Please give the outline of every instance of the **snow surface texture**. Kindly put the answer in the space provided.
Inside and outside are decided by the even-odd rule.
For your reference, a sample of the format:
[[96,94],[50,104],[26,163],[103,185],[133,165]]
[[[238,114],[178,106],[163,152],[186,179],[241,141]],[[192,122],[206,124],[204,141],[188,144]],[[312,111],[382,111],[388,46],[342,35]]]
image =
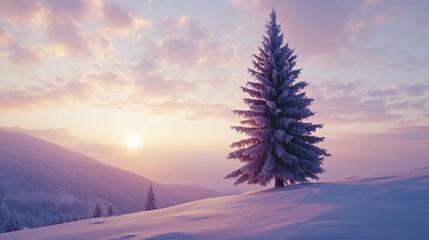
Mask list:
[[67,240],[108,239],[149,239],[153,240],[172,239],[272,239],[351,240],[376,239],[425,240],[429,239],[429,167],[408,172],[368,178],[350,178],[340,182],[298,185],[279,189],[273,189],[234,196],[220,197],[193,202],[158,210],[130,214],[114,217],[93,219],[9,233],[0,234],[0,239],[25,239],[42,240],[57,239]]

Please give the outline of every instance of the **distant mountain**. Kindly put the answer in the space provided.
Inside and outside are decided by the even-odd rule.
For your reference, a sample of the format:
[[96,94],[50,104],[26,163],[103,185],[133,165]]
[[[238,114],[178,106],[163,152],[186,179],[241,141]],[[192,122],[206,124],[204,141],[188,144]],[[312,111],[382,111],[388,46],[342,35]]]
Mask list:
[[88,220],[10,233],[0,234],[0,240],[67,240],[144,239],[159,240],[163,239],[200,240],[232,239],[237,240],[284,239],[293,240],[350,240],[378,239],[401,240],[405,239],[420,240],[429,240],[429,167],[412,171],[368,178],[351,178],[340,182],[309,184],[302,184],[281,189],[271,189],[234,196],[219,197],[192,202],[159,210],[135,213],[114,217]]
[[8,213],[17,215],[22,225],[30,227],[81,219],[91,216],[96,204],[100,203],[105,214],[110,204],[113,208],[115,213],[129,213],[143,210],[149,186],[152,185],[160,208],[200,199],[224,195],[223,193],[201,187],[181,186],[158,184],[139,175],[110,166],[78,153],[70,151],[62,147],[20,132],[16,132],[0,129],[0,204],[7,208]]

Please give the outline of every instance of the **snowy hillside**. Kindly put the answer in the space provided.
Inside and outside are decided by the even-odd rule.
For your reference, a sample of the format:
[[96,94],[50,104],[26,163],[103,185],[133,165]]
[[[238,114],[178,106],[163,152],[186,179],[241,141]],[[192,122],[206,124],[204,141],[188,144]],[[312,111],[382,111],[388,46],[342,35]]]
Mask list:
[[429,167],[408,172],[368,178],[351,178],[340,182],[300,185],[277,190],[273,189],[234,196],[220,197],[202,200],[159,210],[129,214],[116,217],[93,219],[10,233],[0,234],[0,239],[66,240],[107,239],[271,239],[318,239],[329,240],[398,239],[429,240]]
[[23,225],[32,227],[60,222],[81,219],[91,214],[98,202],[105,213],[110,204],[116,213],[124,213],[135,212],[143,210],[149,185],[153,186],[160,208],[204,198],[224,195],[219,192],[199,187],[178,186],[159,184],[151,181],[136,174],[103,164],[93,159],[71,151],[54,144],[35,138],[23,133],[19,133],[0,129],[0,207],[4,205],[21,217],[20,221]]

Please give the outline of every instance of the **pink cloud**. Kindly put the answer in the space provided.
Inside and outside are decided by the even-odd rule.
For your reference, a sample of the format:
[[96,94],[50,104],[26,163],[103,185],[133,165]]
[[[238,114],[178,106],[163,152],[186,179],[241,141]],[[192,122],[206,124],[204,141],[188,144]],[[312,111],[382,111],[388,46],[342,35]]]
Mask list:
[[135,69],[128,75],[125,73],[109,71],[103,72],[86,72],[75,78],[77,79],[66,79],[58,78],[53,81],[20,89],[4,89],[0,91],[0,112],[5,111],[29,109],[44,107],[51,107],[57,104],[67,104],[75,102],[83,102],[87,104],[100,107],[117,108],[125,108],[137,111],[150,111],[154,114],[173,114],[178,113],[190,119],[198,119],[207,117],[226,118],[230,118],[234,116],[230,111],[231,108],[221,103],[213,103],[206,99],[199,99],[192,97],[192,93],[202,88],[200,85],[178,79],[166,78],[156,72],[149,72],[143,71],[134,65]]
[[179,17],[171,17],[160,20],[156,24],[157,31],[164,35],[171,36],[175,36],[180,35],[187,39],[191,39],[195,41],[200,41],[208,39],[210,34],[208,29],[189,17],[184,15]]
[[61,18],[59,17],[49,25],[47,33],[47,37],[52,41],[57,44],[59,44],[66,47],[70,55],[81,58],[91,56],[90,50],[84,37],[78,32],[78,28],[75,23],[74,23],[67,18]]
[[[321,1],[314,0],[302,1],[275,1],[255,0],[249,1],[235,0],[236,5],[260,19],[266,19],[273,6],[277,11],[278,20],[285,32],[285,38],[297,52],[301,58],[319,64],[340,65],[344,67],[350,67],[350,65],[370,65],[376,63],[385,65],[395,56],[389,55],[397,50],[396,46],[389,45],[389,39],[383,39],[382,35],[387,27],[397,27],[401,28],[401,24],[408,19],[427,19],[427,14],[420,9],[424,9],[423,5],[415,1],[408,3],[401,1],[382,1],[378,0],[364,1],[349,1],[345,2],[333,0]],[[368,46],[376,42],[378,46]]]
[[41,3],[38,1],[16,0],[12,1],[0,1],[0,15],[6,19],[11,22],[31,22],[32,18],[34,18],[37,13],[42,9]]
[[183,114],[187,118],[193,120],[208,118],[232,119],[236,120],[231,110],[232,108],[224,104],[216,103],[211,103],[207,101],[204,101],[192,99],[186,99],[182,98],[180,99],[172,99],[157,103],[151,104],[151,109],[154,114]]
[[51,12],[51,17],[55,18],[59,15],[63,18],[66,16],[71,19],[72,19],[77,22],[83,20],[85,16],[87,16],[90,9],[87,8],[90,6],[83,1],[79,0],[47,0],[43,2],[47,5],[44,5],[49,8]]
[[377,14],[375,17],[375,21],[381,23],[389,23],[393,21],[399,17],[399,15],[395,10],[394,12],[384,13]]
[[141,34],[140,30],[145,29],[151,26],[152,22],[148,20],[142,18],[137,15],[131,10],[129,10],[120,5],[116,4],[104,3],[101,7],[101,17],[100,21],[103,29],[107,29],[114,35],[131,36],[133,37],[132,42],[139,38],[137,33]]
[[0,111],[9,111],[48,107],[54,104],[60,104],[71,101],[89,101],[92,96],[93,98],[94,89],[94,85],[78,80],[69,80],[58,78],[52,82],[39,83],[38,85],[29,86],[25,88],[5,88],[0,91]]
[[380,133],[366,133],[342,135],[334,137],[327,137],[326,141],[323,145],[328,149],[332,155],[325,163],[326,174],[322,175],[323,181],[343,178],[353,176],[358,176],[364,173],[368,175],[402,171],[405,169],[425,167],[429,166],[429,150],[428,146],[429,142],[429,126],[409,126],[411,127],[392,128]]
[[[110,4],[99,2],[75,0],[62,0],[24,1],[19,0],[15,1],[0,1],[0,13],[10,22],[17,25],[24,23],[32,25],[31,31],[39,31],[44,33],[46,40],[53,44],[54,48],[62,50],[60,56],[70,56],[78,58],[87,58],[92,56],[96,56],[100,60],[108,59],[114,55],[114,47],[111,39],[115,34],[112,28],[118,29],[114,31],[130,33],[144,26],[148,25],[148,22],[141,19],[118,5]],[[83,30],[81,26],[89,22],[96,23],[96,29]],[[0,44],[4,42],[0,34]]]
[[17,65],[27,65],[39,62],[43,59],[45,54],[46,54],[44,49],[45,48],[40,45],[34,45],[36,46],[23,47],[17,46],[13,46],[11,49],[12,51],[9,57],[10,62]]
[[28,109],[36,105],[41,106],[45,104],[48,99],[39,93],[37,94],[33,94],[24,90],[15,90],[2,90],[0,96],[0,111],[6,111],[24,109]]
[[366,5],[370,5],[370,6],[382,4],[384,1],[385,0],[365,0],[364,3]]
[[130,11],[125,10],[125,9],[118,5],[114,4],[110,4],[106,3],[108,4],[104,4],[103,13],[103,20],[110,26],[118,28],[127,28],[133,25],[134,23],[134,18]]
[[112,35],[108,30],[104,29],[98,29],[94,31],[89,31],[82,33],[82,37],[86,43],[89,49],[90,48],[91,49],[91,53],[97,60],[101,61],[101,62],[112,58],[116,56],[116,49],[114,44],[112,40]]
[[160,20],[154,24],[154,29],[164,38],[155,47],[155,52],[153,55],[161,60],[165,60],[172,64],[176,64],[183,68],[189,69],[199,66],[212,66],[228,65],[230,59],[233,52],[233,46],[229,46],[224,44],[221,31],[216,32],[213,27],[204,25],[186,16],[182,16],[178,17],[171,17]]
[[418,114],[413,115],[407,115],[405,111],[410,109],[421,113],[429,109],[426,105],[425,92],[429,90],[429,85],[425,84],[412,84],[393,86],[388,87],[382,86],[370,85],[366,80],[358,80],[350,82],[342,82],[338,80],[332,80],[316,84],[310,84],[308,90],[308,95],[315,100],[313,106],[313,110],[317,112],[316,117],[326,123],[344,123],[367,122],[398,122],[404,118],[418,118]]
[[227,65],[231,58],[232,50],[227,47],[219,41],[211,39],[201,41],[175,37],[168,37],[157,47],[158,56],[172,64],[176,64],[182,67],[190,68],[202,65],[218,66],[222,64]]
[[174,64],[185,65],[191,65],[197,62],[197,58],[198,50],[193,41],[181,38],[171,37],[166,39],[160,44],[159,49],[161,56],[165,58],[170,62]]
[[164,98],[176,98],[183,94],[187,93],[195,89],[194,84],[179,79],[167,78],[160,74],[155,72],[146,73],[140,70],[142,69],[134,69],[133,82],[135,90],[135,96],[138,100],[138,96],[147,95],[154,96],[152,97],[158,96]]
[[130,80],[125,76],[119,74],[112,71],[103,72],[99,72],[91,71],[92,72],[87,72],[83,74],[83,79],[87,82],[92,84],[97,87],[102,88],[104,88],[112,90],[118,90],[128,86],[131,84]]
[[191,21],[191,19],[187,16],[182,16],[178,17],[171,17],[165,18],[161,20],[156,23],[157,29],[159,31],[163,34],[171,35],[176,33],[176,34],[180,31],[187,30]]
[[0,48],[5,48],[7,47],[11,44],[12,40],[10,35],[4,28],[0,26]]
[[[292,46],[297,49],[299,53],[309,58],[313,56],[322,55],[327,55],[336,54],[341,46],[348,42],[349,36],[345,28],[352,12],[358,6],[349,3],[348,6],[337,1],[311,1],[310,5],[308,1],[281,1],[277,2],[271,1],[259,1],[253,1],[253,5],[249,5],[253,14],[264,15],[266,18],[274,5],[277,11],[278,21],[282,23],[282,27],[285,32],[286,40],[290,42]],[[236,3],[245,8],[249,8],[247,1],[236,1]]]

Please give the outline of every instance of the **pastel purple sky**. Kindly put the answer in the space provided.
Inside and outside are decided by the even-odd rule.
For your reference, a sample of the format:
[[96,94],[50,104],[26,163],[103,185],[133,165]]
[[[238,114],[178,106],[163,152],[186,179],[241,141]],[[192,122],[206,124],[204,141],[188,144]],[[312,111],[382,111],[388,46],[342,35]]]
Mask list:
[[[241,164],[226,159],[230,143],[241,137],[228,128],[240,121],[230,110],[243,107],[239,86],[245,84],[249,76],[246,71],[261,39],[270,10],[275,7],[287,41],[299,52],[298,65],[303,68],[301,79],[309,82],[308,95],[316,100],[311,109],[318,113],[310,121],[325,124],[325,128],[317,133],[327,138],[323,145],[333,156],[325,161],[326,173],[320,177],[322,181],[330,181],[357,175],[363,176],[429,166],[429,27],[429,1],[420,0],[349,0],[298,0],[292,1],[242,0],[155,0],[151,1],[3,0],[0,5],[0,126],[24,131],[93,157],[103,162],[136,172],[153,180],[165,183],[195,183],[218,189],[234,189],[230,180],[222,180],[224,176]],[[129,133],[141,137],[142,146],[134,151],[127,150],[123,141]],[[244,185],[239,189],[250,189]]]

